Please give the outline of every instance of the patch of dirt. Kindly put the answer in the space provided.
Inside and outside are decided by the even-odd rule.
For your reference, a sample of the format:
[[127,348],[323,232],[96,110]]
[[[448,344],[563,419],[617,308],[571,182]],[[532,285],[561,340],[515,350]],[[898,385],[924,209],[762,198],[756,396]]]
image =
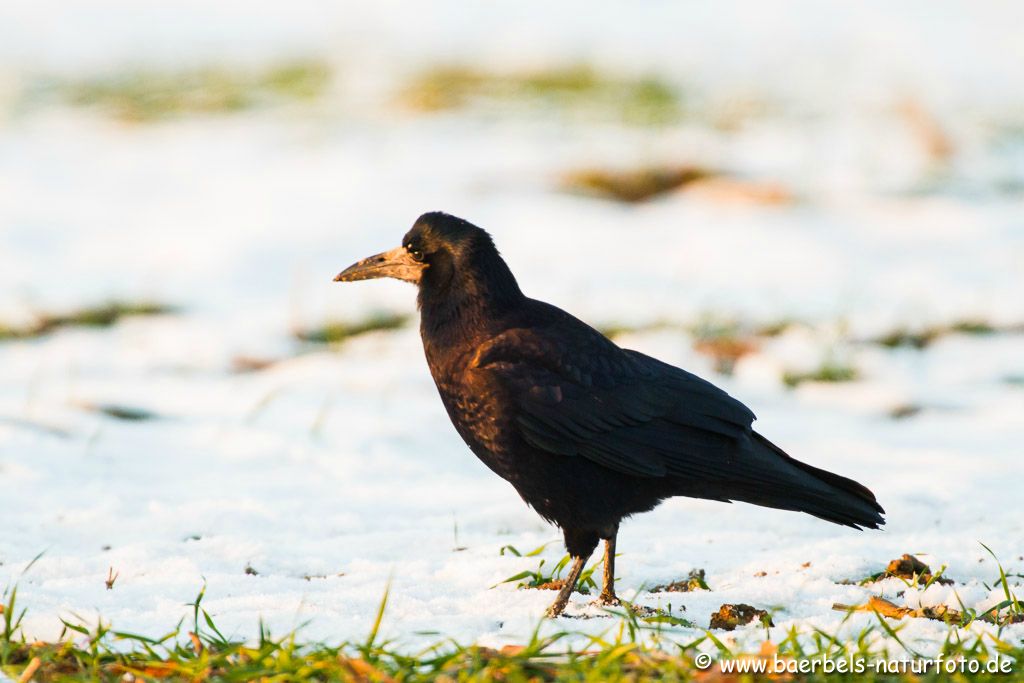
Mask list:
[[930,567],[926,564],[914,556],[909,554],[903,554],[901,557],[893,560],[888,564],[885,573],[890,576],[896,576],[902,578],[914,578],[919,575],[927,574],[931,573]]
[[277,364],[281,360],[274,358],[244,355],[238,355],[233,358],[231,362],[231,371],[235,373],[245,373],[258,372],[269,368]]
[[731,631],[740,626],[757,621],[768,626],[774,626],[769,614],[765,611],[746,604],[723,604],[718,611],[712,614],[709,629],[719,629]]
[[687,185],[714,175],[710,170],[684,165],[673,167],[657,167],[628,170],[610,170],[594,169],[582,170],[567,174],[561,182],[563,189],[628,203],[639,203],[681,188]]
[[754,340],[747,338],[722,336],[696,340],[693,347],[697,352],[712,358],[714,363],[715,372],[725,375],[732,375],[738,360],[747,355],[759,351],[759,346]]
[[704,569],[695,569],[690,571],[686,579],[677,580],[668,584],[658,585],[651,589],[651,593],[668,592],[689,592],[697,590],[711,590],[706,582]]
[[935,576],[929,566],[911,554],[904,554],[899,558],[891,560],[883,572],[868,577],[863,583],[873,582],[886,578],[894,577],[915,582],[920,585],[927,585],[934,582],[943,585],[954,585],[954,580],[941,576]]
[[891,408],[888,412],[889,417],[895,420],[905,419],[917,415],[923,411],[923,407],[916,404],[901,404]]

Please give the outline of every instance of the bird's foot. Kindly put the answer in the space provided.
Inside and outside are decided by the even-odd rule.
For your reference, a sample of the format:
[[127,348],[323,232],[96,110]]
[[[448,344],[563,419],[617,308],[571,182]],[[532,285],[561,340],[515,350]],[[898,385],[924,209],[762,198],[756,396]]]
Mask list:
[[585,557],[576,557],[571,568],[569,573],[556,598],[546,612],[547,618],[554,618],[560,616],[567,605],[573,591],[576,588],[579,577],[583,569],[585,561]]
[[546,609],[545,616],[548,618],[556,618],[562,615],[568,601],[557,599]]

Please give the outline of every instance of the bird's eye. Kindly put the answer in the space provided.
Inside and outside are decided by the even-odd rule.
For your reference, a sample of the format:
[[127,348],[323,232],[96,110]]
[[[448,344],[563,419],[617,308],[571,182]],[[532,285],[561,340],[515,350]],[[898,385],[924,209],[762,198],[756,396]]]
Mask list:
[[424,257],[423,251],[410,245],[408,245],[407,250],[415,261],[422,262]]

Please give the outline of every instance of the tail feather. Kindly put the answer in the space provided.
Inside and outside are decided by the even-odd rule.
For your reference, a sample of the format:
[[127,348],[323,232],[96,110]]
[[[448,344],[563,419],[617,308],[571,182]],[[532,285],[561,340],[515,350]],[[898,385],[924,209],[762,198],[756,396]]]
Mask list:
[[796,460],[759,434],[752,432],[752,442],[757,456],[783,460],[786,464],[791,465],[790,475],[783,478],[772,477],[770,481],[766,481],[754,491],[750,491],[750,498],[744,497],[736,499],[777,508],[804,512],[837,524],[858,528],[878,528],[884,524],[883,509],[878,503],[874,495],[868,488],[853,480]]

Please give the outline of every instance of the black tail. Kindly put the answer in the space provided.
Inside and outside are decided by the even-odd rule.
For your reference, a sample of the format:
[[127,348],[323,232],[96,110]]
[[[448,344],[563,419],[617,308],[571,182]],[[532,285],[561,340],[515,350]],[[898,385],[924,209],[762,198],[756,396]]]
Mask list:
[[[831,522],[855,528],[878,528],[884,524],[883,509],[869,489],[855,481],[796,460],[759,434],[753,431],[751,442],[754,452],[754,462],[768,467],[755,467],[766,475],[757,486],[739,496],[732,494],[730,498],[773,508],[804,512]],[[779,468],[780,460],[790,467]]]

